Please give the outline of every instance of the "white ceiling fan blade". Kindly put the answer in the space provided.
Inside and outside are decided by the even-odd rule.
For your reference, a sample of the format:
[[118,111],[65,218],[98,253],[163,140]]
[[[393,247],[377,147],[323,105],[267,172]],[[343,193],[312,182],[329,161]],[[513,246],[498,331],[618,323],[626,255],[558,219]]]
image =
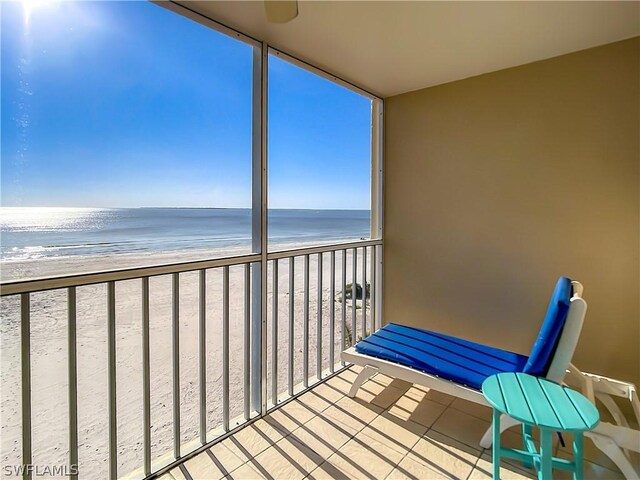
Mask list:
[[298,4],[297,0],[265,0],[264,4],[267,20],[272,23],[285,23],[290,21],[297,17],[298,13]]

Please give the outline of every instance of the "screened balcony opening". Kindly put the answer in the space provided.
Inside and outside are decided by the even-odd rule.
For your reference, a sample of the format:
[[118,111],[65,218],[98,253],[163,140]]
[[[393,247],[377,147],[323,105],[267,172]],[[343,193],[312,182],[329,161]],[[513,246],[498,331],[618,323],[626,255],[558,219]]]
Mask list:
[[[553,467],[553,478],[613,479],[638,477],[640,470],[638,311],[638,218],[640,6],[637,2],[228,2],[194,1],[105,2],[20,0],[0,3],[0,156],[0,469],[6,478],[139,479],[326,479],[539,478],[522,460],[536,448],[532,466]],[[551,336],[537,341],[550,287],[560,276],[561,300],[571,303],[545,378],[559,389],[572,388],[597,408],[601,422],[583,434],[539,435],[513,417],[501,417],[501,445],[518,451],[492,451],[494,414],[477,381],[493,363],[529,364],[533,345],[549,346]],[[446,363],[471,375],[460,379],[449,378]],[[287,7],[290,14],[274,22],[272,7]]]
[[[332,82],[311,67],[290,62],[265,45],[172,4],[55,2],[39,5],[3,4],[2,287],[3,460],[7,465],[63,466],[72,478],[141,478],[160,472],[207,445],[213,444],[345,367],[338,357],[344,347],[371,333],[380,322],[382,239],[376,223],[381,199],[372,149],[379,99]],[[358,171],[352,179],[331,172],[345,165]]]

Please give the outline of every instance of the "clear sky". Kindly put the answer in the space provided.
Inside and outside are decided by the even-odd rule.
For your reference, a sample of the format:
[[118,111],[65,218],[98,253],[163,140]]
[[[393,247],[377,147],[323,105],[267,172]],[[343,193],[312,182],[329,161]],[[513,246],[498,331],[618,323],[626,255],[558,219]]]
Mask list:
[[[251,47],[147,2],[53,2],[30,0],[23,2],[1,2],[1,204],[5,206],[130,207],[149,206],[249,207],[251,203]],[[269,207],[274,208],[327,208],[368,209],[370,204],[370,100],[281,60],[271,57],[269,80]]]

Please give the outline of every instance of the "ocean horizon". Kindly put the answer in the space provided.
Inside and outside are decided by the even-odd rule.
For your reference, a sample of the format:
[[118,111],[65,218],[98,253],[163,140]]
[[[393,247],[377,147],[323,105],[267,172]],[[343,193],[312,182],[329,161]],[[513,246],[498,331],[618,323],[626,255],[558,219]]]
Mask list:
[[[200,249],[221,249],[251,247],[251,208],[177,207],[85,208],[59,207],[0,207],[0,261],[6,262],[128,253],[161,253]],[[270,246],[275,247],[286,244],[358,240],[370,238],[370,210],[269,209],[268,237]]]

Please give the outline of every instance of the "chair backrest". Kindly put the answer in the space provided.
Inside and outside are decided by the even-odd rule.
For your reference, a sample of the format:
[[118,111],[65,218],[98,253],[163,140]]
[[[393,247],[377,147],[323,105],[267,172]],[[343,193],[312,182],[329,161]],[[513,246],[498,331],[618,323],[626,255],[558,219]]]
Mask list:
[[565,277],[560,277],[553,292],[543,323],[523,371],[534,376],[546,376],[551,364],[564,328],[570,307],[570,300],[572,296],[572,287],[571,280]]
[[587,302],[582,298],[583,288],[581,283],[576,281],[572,281],[573,293],[567,318],[552,360],[546,375],[548,379],[558,383],[562,383],[566,374],[577,346],[584,320],[587,308]]

